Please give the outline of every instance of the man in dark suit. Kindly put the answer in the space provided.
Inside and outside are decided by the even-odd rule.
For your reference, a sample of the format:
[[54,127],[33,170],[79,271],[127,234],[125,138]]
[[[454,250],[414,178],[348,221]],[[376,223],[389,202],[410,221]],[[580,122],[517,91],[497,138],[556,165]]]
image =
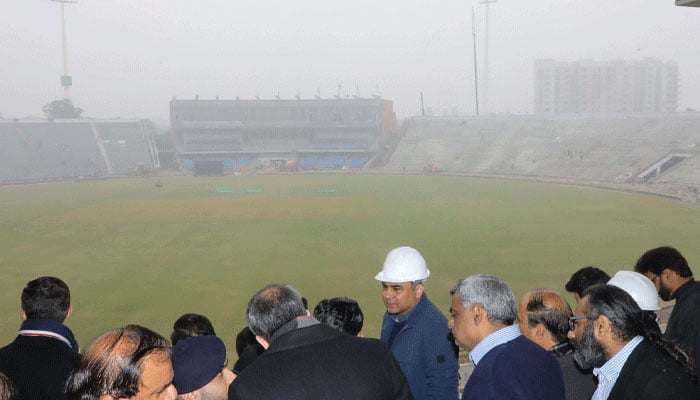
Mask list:
[[675,344],[685,351],[695,362],[695,370],[700,372],[700,283],[694,279],[692,270],[684,256],[676,248],[664,246],[646,251],[635,264],[635,271],[647,276],[656,287],[659,297],[665,301],[675,300],[673,310],[669,318],[664,335],[665,339]]
[[20,399],[63,399],[64,383],[79,361],[78,345],[71,330],[62,323],[72,312],[69,287],[60,279],[53,277],[41,277],[28,282],[21,295],[21,316],[23,321],[20,327],[19,334],[12,343],[0,349],[0,371],[9,377],[16,385]]
[[641,309],[632,297],[622,289],[612,285],[596,285],[586,290],[572,317],[569,338],[573,339],[576,347],[574,358],[581,368],[594,368],[593,373],[598,377],[598,385],[593,398],[634,400],[698,399],[692,374],[692,368],[688,363],[687,356],[674,345],[664,340],[656,330],[649,329],[644,323]]
[[572,314],[571,308],[563,297],[557,291],[538,289],[526,293],[521,300],[518,311],[518,317],[520,330],[523,335],[555,356],[562,370],[567,400],[590,400],[596,386],[591,370],[581,370],[575,364],[573,357],[573,348],[570,344],[567,336],[569,329],[569,318]]
[[245,400],[254,399],[393,399],[412,399],[407,382],[395,360],[386,346],[379,340],[353,337],[319,322],[308,315],[298,292],[292,286],[273,284],[262,289],[253,296],[248,305],[247,314],[249,325],[257,340],[266,350],[234,380],[229,389],[229,399]]

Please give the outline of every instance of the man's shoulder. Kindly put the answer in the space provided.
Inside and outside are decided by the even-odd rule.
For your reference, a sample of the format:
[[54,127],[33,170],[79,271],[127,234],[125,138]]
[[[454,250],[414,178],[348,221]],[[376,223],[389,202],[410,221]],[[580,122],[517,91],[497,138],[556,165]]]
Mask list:
[[440,311],[438,307],[433,304],[425,294],[416,308],[415,313],[412,314],[416,323],[420,323],[442,327],[447,330],[447,319],[444,314]]
[[527,365],[533,368],[543,365],[554,365],[558,366],[558,362],[552,354],[533,342],[521,335],[509,341],[494,347],[484,357],[479,364],[483,363],[486,359],[501,365],[510,365],[517,368],[517,365]]
[[36,336],[38,337],[18,335],[15,340],[0,349],[0,363],[9,362],[20,359],[26,362],[41,364],[47,359],[58,360],[67,360],[69,363],[77,361],[80,357],[79,353],[73,351],[68,345],[57,339],[46,337]]
[[682,367],[673,358],[670,354],[645,339],[640,342],[640,343],[630,354],[623,368],[634,369],[640,372],[644,371],[648,373],[672,373],[674,374],[682,372]]
[[616,394],[620,391],[625,393],[634,392],[645,393],[650,390],[667,392],[672,391],[678,395],[694,392],[695,386],[693,378],[668,354],[645,339],[634,349],[620,371],[620,375],[612,392]]
[[14,355],[21,355],[24,353],[24,349],[26,341],[25,341],[23,336],[19,335],[11,342],[0,348],[0,364],[4,359]]
[[688,300],[692,302],[695,306],[700,306],[700,281],[693,281],[688,294]]

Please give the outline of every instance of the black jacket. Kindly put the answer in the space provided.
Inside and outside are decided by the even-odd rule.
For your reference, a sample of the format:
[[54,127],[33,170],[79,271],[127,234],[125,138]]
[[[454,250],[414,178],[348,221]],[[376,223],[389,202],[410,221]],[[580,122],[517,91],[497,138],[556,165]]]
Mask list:
[[695,367],[697,371],[700,366],[699,361],[700,352],[698,350],[700,347],[700,282],[691,280],[674,291],[673,297],[676,301],[673,309],[668,321],[664,336],[669,341],[676,344],[694,358],[696,362]]
[[572,351],[561,355],[556,354],[560,366],[562,370],[566,395],[566,400],[590,400],[596,388],[597,384],[591,371],[583,371],[577,367],[573,358],[574,353]]
[[669,354],[655,346],[645,339],[632,352],[622,368],[619,376],[607,400],[697,400],[698,398],[693,380],[673,359]]
[[256,361],[248,366],[234,381],[229,388],[229,399],[246,400],[273,399],[288,399],[339,400],[346,399],[381,400],[412,399],[406,380],[393,356],[385,344],[376,339],[363,339],[344,334],[323,324],[316,324],[311,326],[294,329],[272,339],[270,346]]
[[64,399],[64,385],[69,375],[77,365],[80,355],[65,343],[55,338],[39,336],[25,336],[19,335],[13,342],[0,349],[0,371],[9,377],[16,385],[19,393],[19,400],[50,399]]

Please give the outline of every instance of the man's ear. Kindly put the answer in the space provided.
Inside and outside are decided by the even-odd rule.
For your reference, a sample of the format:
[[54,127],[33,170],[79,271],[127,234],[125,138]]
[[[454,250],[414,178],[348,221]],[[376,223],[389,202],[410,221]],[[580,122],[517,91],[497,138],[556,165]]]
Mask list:
[[261,336],[257,335],[255,337],[257,342],[265,349],[267,350],[269,347],[270,346],[268,341]]
[[486,312],[480,304],[474,304],[470,307],[472,307],[472,315],[474,322],[475,325],[478,325],[479,323],[487,318]]
[[70,317],[71,316],[73,312],[73,308],[72,303],[71,306],[70,304],[66,315],[66,319]]
[[20,310],[20,314],[22,321],[23,321],[27,320],[27,316],[25,311],[24,311],[22,307]]
[[542,323],[538,323],[535,327],[535,337],[539,339],[544,338],[546,334],[548,334],[543,324]]
[[611,329],[610,322],[607,316],[601,315],[593,321],[594,331],[594,337],[597,339],[601,339],[607,336],[611,336]]
[[414,291],[415,289],[416,298],[418,298],[418,299],[423,295],[424,289],[425,288],[424,284],[416,284]]

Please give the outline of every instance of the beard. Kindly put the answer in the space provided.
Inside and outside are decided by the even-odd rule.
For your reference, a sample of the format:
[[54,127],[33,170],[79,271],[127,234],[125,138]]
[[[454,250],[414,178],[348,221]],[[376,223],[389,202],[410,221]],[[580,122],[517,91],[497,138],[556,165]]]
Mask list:
[[592,323],[587,322],[584,329],[584,334],[580,340],[574,340],[575,351],[574,354],[574,359],[581,369],[588,370],[600,367],[606,362],[605,351],[601,344],[595,340]]
[[671,289],[667,286],[666,286],[664,282],[659,282],[659,286],[658,293],[660,298],[665,301],[669,301],[672,299],[671,294]]

